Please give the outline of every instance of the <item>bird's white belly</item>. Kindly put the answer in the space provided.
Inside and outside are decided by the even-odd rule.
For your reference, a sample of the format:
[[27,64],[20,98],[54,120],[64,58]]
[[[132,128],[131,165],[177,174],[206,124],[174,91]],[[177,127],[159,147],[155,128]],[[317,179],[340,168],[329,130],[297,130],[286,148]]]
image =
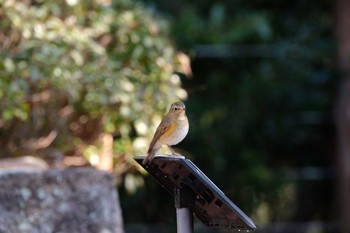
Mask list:
[[173,133],[167,137],[163,139],[164,144],[170,145],[175,145],[181,142],[186,136],[189,130],[189,129],[188,125],[187,127],[183,127],[180,129],[175,129]]

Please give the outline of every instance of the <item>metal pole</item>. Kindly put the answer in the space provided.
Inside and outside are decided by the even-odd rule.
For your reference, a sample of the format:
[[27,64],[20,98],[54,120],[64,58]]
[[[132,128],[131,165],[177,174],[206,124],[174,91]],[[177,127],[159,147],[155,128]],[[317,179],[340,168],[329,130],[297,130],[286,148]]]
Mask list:
[[192,211],[194,200],[192,190],[186,187],[184,187],[180,189],[176,188],[174,190],[174,195],[176,212],[177,224],[177,233],[193,233],[193,211]]
[[188,208],[178,208],[176,209],[177,223],[177,233],[193,233],[193,216],[192,209]]

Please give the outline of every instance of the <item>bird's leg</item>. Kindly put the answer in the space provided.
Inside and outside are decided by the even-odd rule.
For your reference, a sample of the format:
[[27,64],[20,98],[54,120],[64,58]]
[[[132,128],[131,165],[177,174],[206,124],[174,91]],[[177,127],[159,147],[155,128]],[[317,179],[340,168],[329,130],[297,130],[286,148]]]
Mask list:
[[172,154],[172,155],[176,155],[175,151],[174,150],[171,146],[167,145],[170,150],[171,150]]

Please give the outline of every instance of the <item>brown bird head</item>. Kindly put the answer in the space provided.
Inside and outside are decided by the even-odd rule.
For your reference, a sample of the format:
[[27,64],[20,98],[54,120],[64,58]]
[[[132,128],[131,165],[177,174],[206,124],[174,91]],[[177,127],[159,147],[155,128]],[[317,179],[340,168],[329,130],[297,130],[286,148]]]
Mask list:
[[183,102],[179,101],[174,103],[173,103],[170,108],[169,112],[173,115],[176,116],[181,117],[186,115],[186,108]]

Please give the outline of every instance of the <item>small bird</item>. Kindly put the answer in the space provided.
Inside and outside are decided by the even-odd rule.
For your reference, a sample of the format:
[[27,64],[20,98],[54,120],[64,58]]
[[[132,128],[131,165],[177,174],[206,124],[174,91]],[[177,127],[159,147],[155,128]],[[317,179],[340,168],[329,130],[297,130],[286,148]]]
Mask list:
[[172,103],[170,109],[167,114],[166,114],[157,128],[149,147],[147,154],[147,156],[143,161],[144,165],[152,161],[153,158],[162,145],[167,145],[171,151],[174,156],[176,152],[170,146],[175,145],[182,141],[186,136],[189,130],[189,124],[188,119],[186,115],[186,108],[183,102],[179,102]]

